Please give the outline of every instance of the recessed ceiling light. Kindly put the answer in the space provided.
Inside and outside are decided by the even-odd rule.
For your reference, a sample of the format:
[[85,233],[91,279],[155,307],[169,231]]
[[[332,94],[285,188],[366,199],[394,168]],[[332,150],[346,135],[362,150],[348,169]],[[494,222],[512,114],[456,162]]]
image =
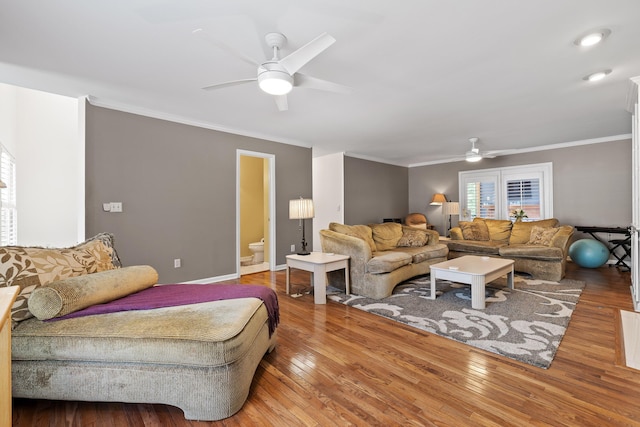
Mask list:
[[610,70],[605,70],[596,72],[586,76],[582,79],[591,82],[595,82],[601,80],[613,71],[609,69]]
[[583,34],[574,41],[574,44],[583,47],[589,47],[597,44],[601,42],[611,34],[611,30],[604,28],[596,30],[593,30]]

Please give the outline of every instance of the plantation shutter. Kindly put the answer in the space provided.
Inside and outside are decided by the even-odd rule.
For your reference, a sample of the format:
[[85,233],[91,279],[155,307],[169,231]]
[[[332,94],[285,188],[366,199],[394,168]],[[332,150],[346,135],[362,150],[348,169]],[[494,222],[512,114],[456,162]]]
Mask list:
[[460,220],[471,220],[476,217],[499,219],[513,219],[512,213],[516,210],[523,210],[527,216],[526,220],[531,221],[553,217],[553,193],[552,163],[547,163],[535,164],[482,170],[464,171],[459,172],[459,190],[461,207]]
[[498,199],[498,185],[497,175],[493,174],[483,175],[476,175],[464,180],[464,196],[461,202],[461,213],[460,218],[470,220],[476,217],[489,218],[496,218],[498,212],[496,202]]
[[0,189],[0,245],[4,246],[17,244],[17,212],[16,205],[15,160],[4,147],[0,144],[0,179],[7,187]]
[[515,210],[523,210],[527,216],[526,220],[537,220],[542,219],[541,212],[541,208],[540,179],[523,179],[507,180],[506,183],[508,217]]

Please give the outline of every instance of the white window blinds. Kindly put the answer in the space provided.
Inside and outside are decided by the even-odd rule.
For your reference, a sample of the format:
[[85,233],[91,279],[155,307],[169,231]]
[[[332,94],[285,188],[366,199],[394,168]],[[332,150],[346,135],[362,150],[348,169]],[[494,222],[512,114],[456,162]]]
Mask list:
[[537,220],[542,219],[541,214],[540,179],[516,179],[516,180],[506,180],[508,215],[515,210],[523,210],[526,214],[529,220]]
[[494,182],[487,182],[477,181],[475,182],[468,182],[466,186],[466,204],[468,211],[468,215],[472,218],[478,217],[487,218],[496,218],[496,186]]
[[476,217],[499,219],[510,219],[514,210],[523,210],[527,216],[526,220],[531,221],[553,217],[552,202],[552,164],[548,163],[536,164],[501,168],[459,172],[460,198],[461,209],[460,220],[471,220]]
[[0,245],[4,246],[17,244],[17,212],[16,205],[15,160],[5,148],[4,146],[0,145],[0,179],[7,187],[0,189]]

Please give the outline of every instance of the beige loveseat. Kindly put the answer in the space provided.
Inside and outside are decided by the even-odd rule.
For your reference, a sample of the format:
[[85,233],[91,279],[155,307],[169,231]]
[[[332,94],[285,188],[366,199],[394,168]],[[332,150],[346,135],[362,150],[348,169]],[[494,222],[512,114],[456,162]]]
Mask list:
[[350,256],[350,279],[351,293],[377,299],[388,297],[392,292],[395,286],[403,281],[413,277],[430,273],[430,265],[447,260],[448,248],[439,242],[439,234],[435,231],[412,228],[396,223],[390,223],[363,225],[345,225],[331,222],[328,229],[319,231],[323,252],[341,254]]
[[186,419],[217,420],[229,417],[240,409],[247,398],[254,373],[264,354],[275,348],[276,334],[263,299],[241,298],[218,300],[175,306],[98,314],[61,320],[55,318],[90,309],[147,291],[172,288],[181,293],[185,286],[222,288],[222,285],[189,285],[155,286],[158,276],[154,269],[148,266],[121,267],[110,234],[102,234],[75,247],[62,249],[11,247],[0,247],[0,286],[18,285],[21,291],[12,310],[12,389],[14,397],[41,399],[168,404],[182,408]]
[[574,227],[567,225],[559,226],[556,218],[527,222],[476,218],[471,222],[460,221],[459,226],[451,229],[451,240],[447,242],[449,249],[449,258],[454,258],[466,255],[475,255],[501,257],[515,260],[514,271],[529,273],[536,279],[558,281],[564,278],[568,251],[574,232]]

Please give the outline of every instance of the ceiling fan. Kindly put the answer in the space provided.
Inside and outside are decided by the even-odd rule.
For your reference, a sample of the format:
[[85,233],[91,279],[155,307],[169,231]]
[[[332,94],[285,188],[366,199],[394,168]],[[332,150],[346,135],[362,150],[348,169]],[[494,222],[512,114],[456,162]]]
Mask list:
[[472,146],[470,150],[465,153],[465,160],[469,162],[475,162],[479,161],[484,158],[494,158],[496,157],[493,153],[489,152],[481,153],[479,149],[475,145],[480,139],[476,137],[472,137],[468,139]]
[[352,88],[307,75],[297,72],[304,66],[330,46],[337,40],[325,32],[303,46],[283,58],[279,58],[280,51],[287,41],[286,37],[280,33],[268,33],[265,37],[266,44],[273,52],[273,57],[263,62],[258,62],[222,42],[211,37],[201,29],[197,29],[192,32],[230,54],[257,67],[257,73],[256,77],[230,81],[211,85],[203,88],[205,90],[215,90],[231,86],[258,81],[259,88],[268,94],[273,95],[279,112],[288,110],[287,94],[295,87],[302,87],[347,94],[352,92]]

